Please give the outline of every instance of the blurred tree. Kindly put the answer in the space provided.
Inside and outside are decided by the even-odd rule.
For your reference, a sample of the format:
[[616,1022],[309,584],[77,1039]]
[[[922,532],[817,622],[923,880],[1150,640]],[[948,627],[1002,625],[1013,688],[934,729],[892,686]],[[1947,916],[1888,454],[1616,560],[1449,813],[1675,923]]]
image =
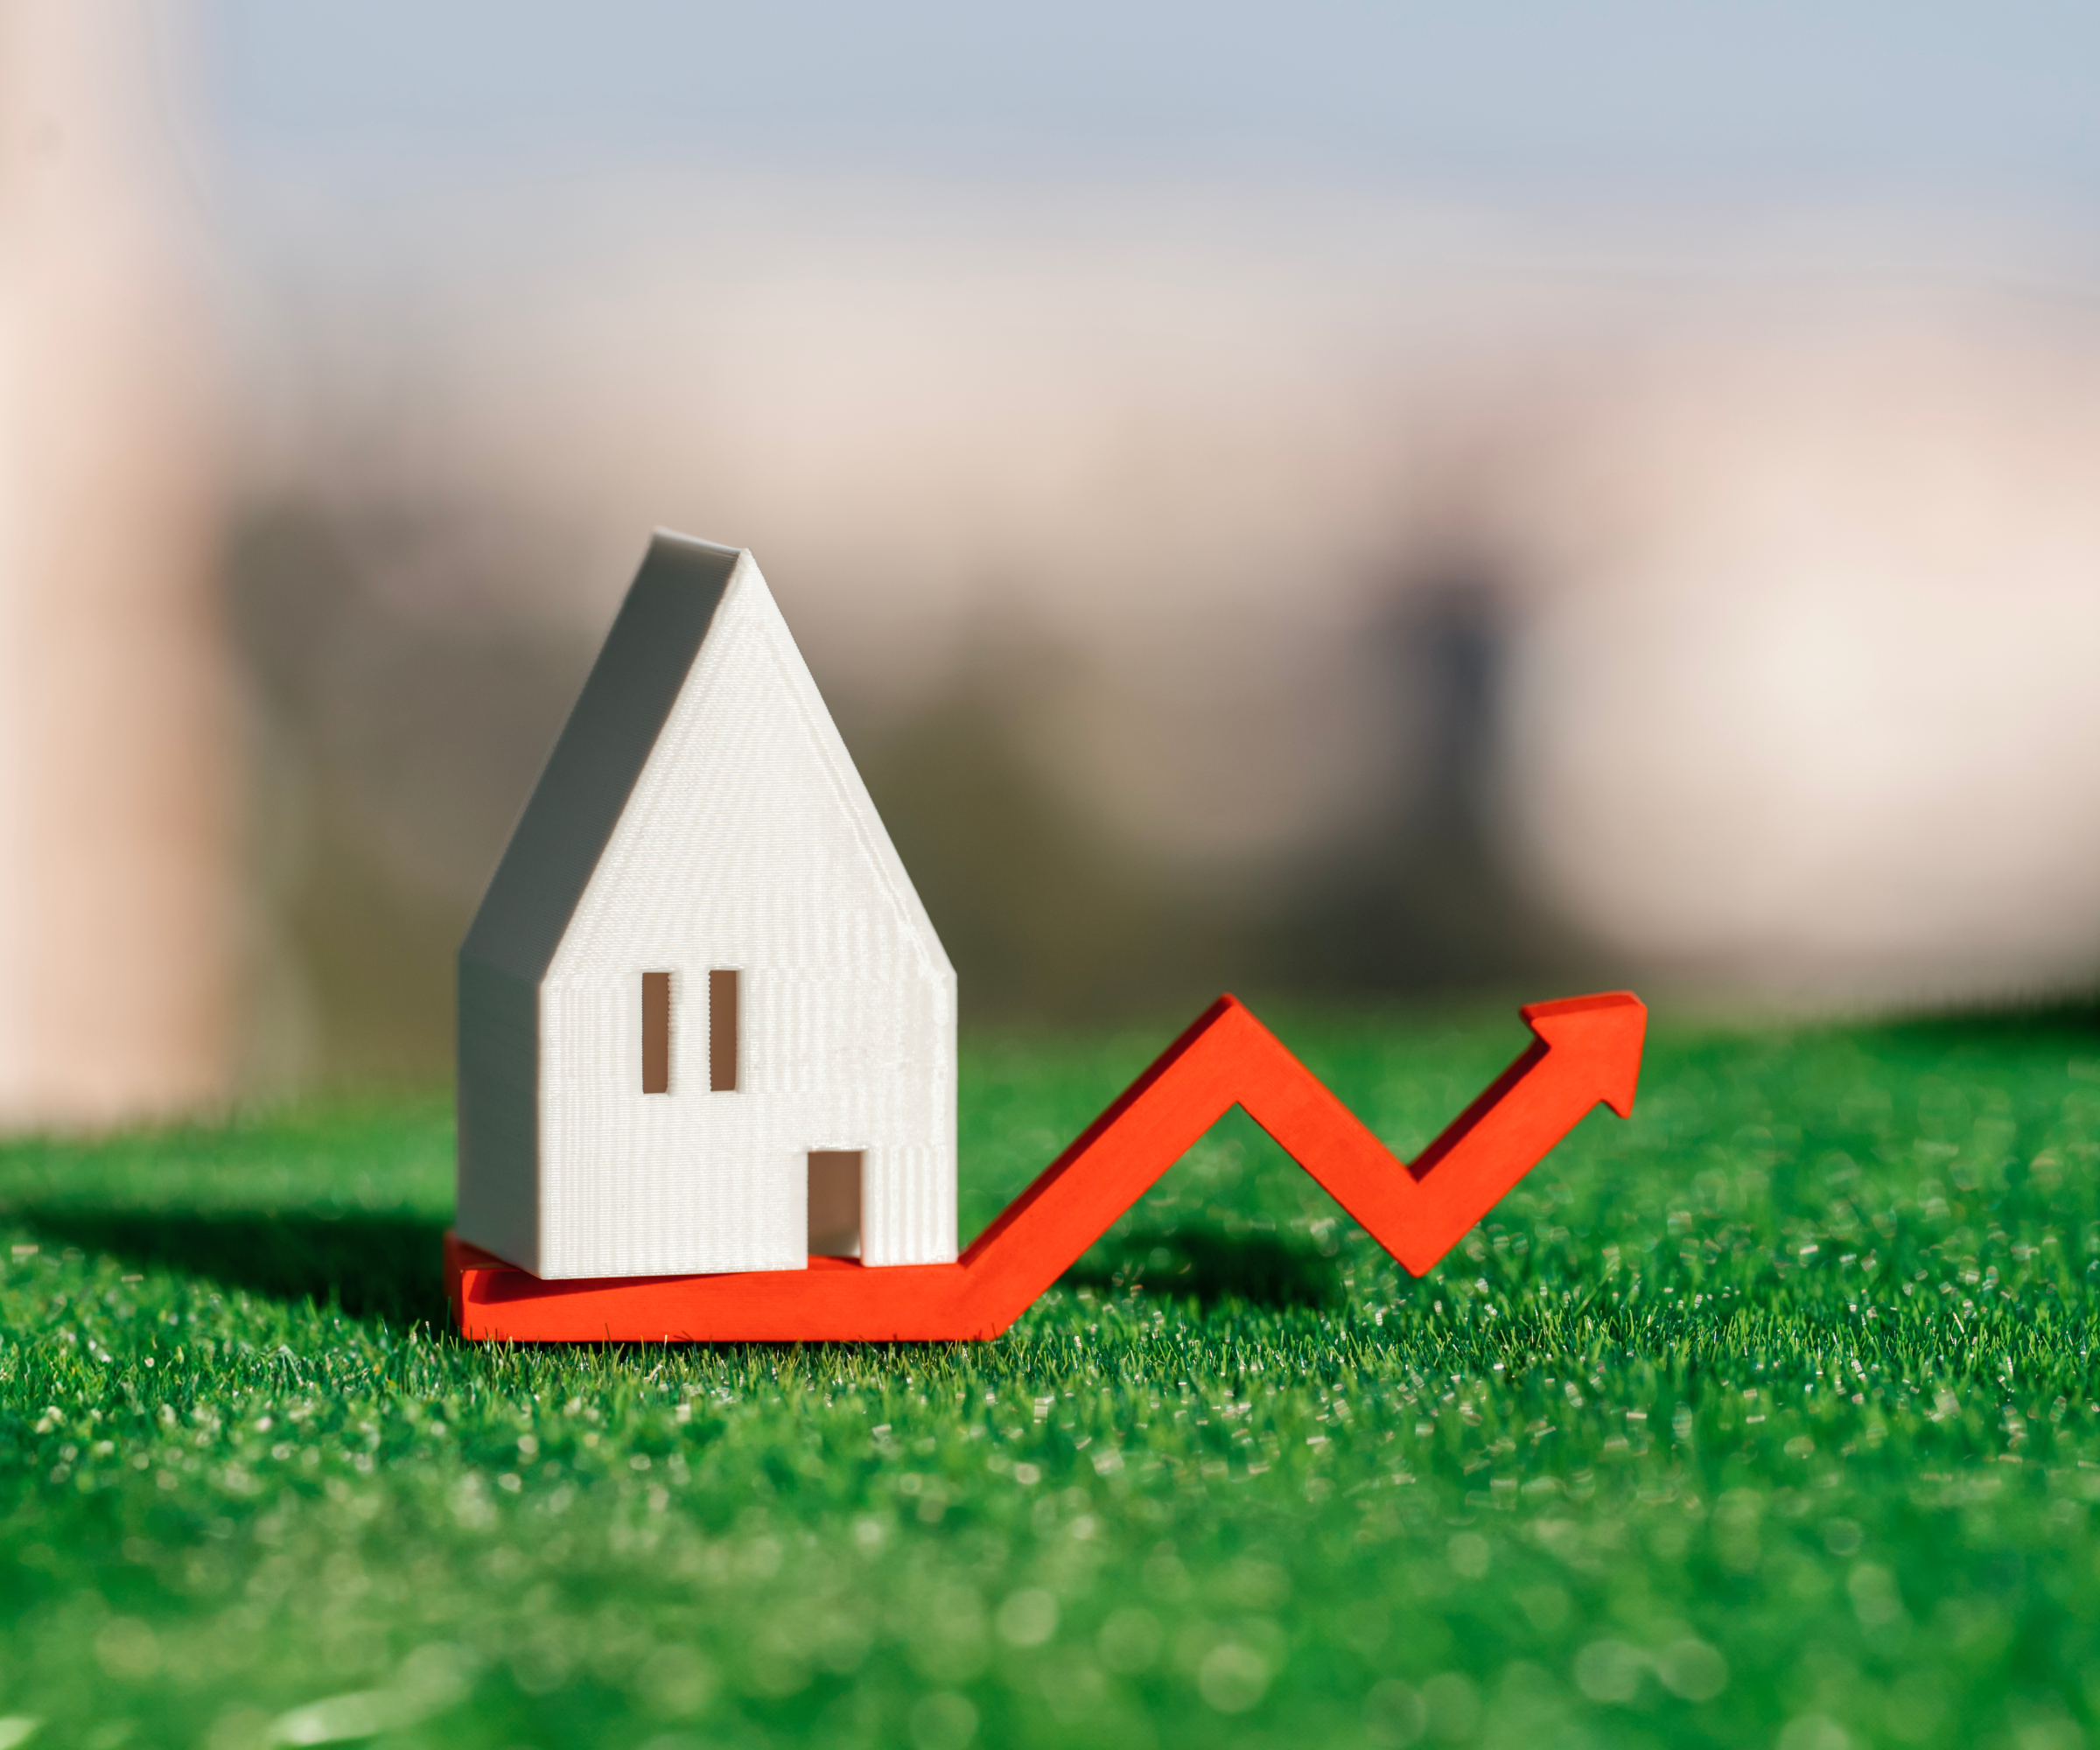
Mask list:
[[1462,556],[1429,568],[1399,585],[1373,635],[1383,655],[1394,730],[1410,746],[1403,782],[1388,796],[1366,798],[1361,830],[1331,848],[1308,873],[1279,929],[1300,984],[1361,992],[1415,991],[1579,977],[1592,957],[1558,925],[1539,913],[1511,875],[1495,819],[1508,608],[1495,568]]

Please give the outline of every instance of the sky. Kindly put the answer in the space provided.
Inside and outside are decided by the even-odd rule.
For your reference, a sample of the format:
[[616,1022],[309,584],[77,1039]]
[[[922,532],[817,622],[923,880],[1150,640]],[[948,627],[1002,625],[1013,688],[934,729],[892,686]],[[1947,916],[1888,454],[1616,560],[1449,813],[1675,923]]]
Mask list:
[[358,200],[386,201],[483,183],[655,167],[986,179],[1255,182],[1495,201],[1596,200],[1662,205],[1845,203],[2090,214],[2100,207],[2100,10],[2062,4],[1687,4],[1687,0],[1445,0],[1440,4],[1067,1],[1054,7],[946,0],[791,0],[768,5],[468,0],[196,0],[208,104],[234,161]]

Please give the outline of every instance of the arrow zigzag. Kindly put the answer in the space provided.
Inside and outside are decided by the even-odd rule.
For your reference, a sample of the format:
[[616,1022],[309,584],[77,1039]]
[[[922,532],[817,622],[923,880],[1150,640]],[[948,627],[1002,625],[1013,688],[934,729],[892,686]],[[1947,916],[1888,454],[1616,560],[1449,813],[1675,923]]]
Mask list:
[[1397,1158],[1236,998],[1221,997],[950,1264],[864,1268],[853,1259],[812,1258],[806,1270],[591,1281],[543,1281],[446,1236],[446,1287],[463,1336],[522,1340],[930,1340],[996,1338],[1231,1107],[1240,1105],[1408,1270],[1425,1274],[1597,1102],[1630,1116],[1644,1040],[1646,1009],[1631,993],[1616,992],[1531,1005],[1521,1011],[1535,1040],[1411,1165]]

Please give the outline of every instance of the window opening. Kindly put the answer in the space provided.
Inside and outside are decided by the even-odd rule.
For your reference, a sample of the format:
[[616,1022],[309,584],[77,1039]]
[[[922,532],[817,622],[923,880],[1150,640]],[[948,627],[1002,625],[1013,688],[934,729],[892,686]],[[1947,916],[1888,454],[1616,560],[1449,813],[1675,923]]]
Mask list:
[[808,1252],[812,1256],[858,1257],[861,1254],[864,1157],[862,1151],[811,1151],[808,1157]]
[[738,1088],[740,1015],[740,973],[735,970],[714,970],[709,973],[710,1060],[710,1091],[735,1091]]
[[667,1094],[669,1090],[670,1041],[670,973],[662,971],[643,973],[641,983],[642,1012],[642,1091],[646,1094]]

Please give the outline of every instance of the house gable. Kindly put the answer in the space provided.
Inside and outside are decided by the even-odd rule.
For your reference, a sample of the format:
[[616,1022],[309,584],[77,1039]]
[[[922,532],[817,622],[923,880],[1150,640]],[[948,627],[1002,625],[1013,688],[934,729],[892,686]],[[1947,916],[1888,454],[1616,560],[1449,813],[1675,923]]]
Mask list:
[[764,937],[763,964],[796,972],[875,971],[860,962],[870,950],[903,956],[895,969],[952,982],[952,967],[757,564],[746,552],[733,569],[705,636],[542,971],[551,980],[580,975],[589,961],[611,951],[636,964],[649,942],[701,911],[715,929]]

